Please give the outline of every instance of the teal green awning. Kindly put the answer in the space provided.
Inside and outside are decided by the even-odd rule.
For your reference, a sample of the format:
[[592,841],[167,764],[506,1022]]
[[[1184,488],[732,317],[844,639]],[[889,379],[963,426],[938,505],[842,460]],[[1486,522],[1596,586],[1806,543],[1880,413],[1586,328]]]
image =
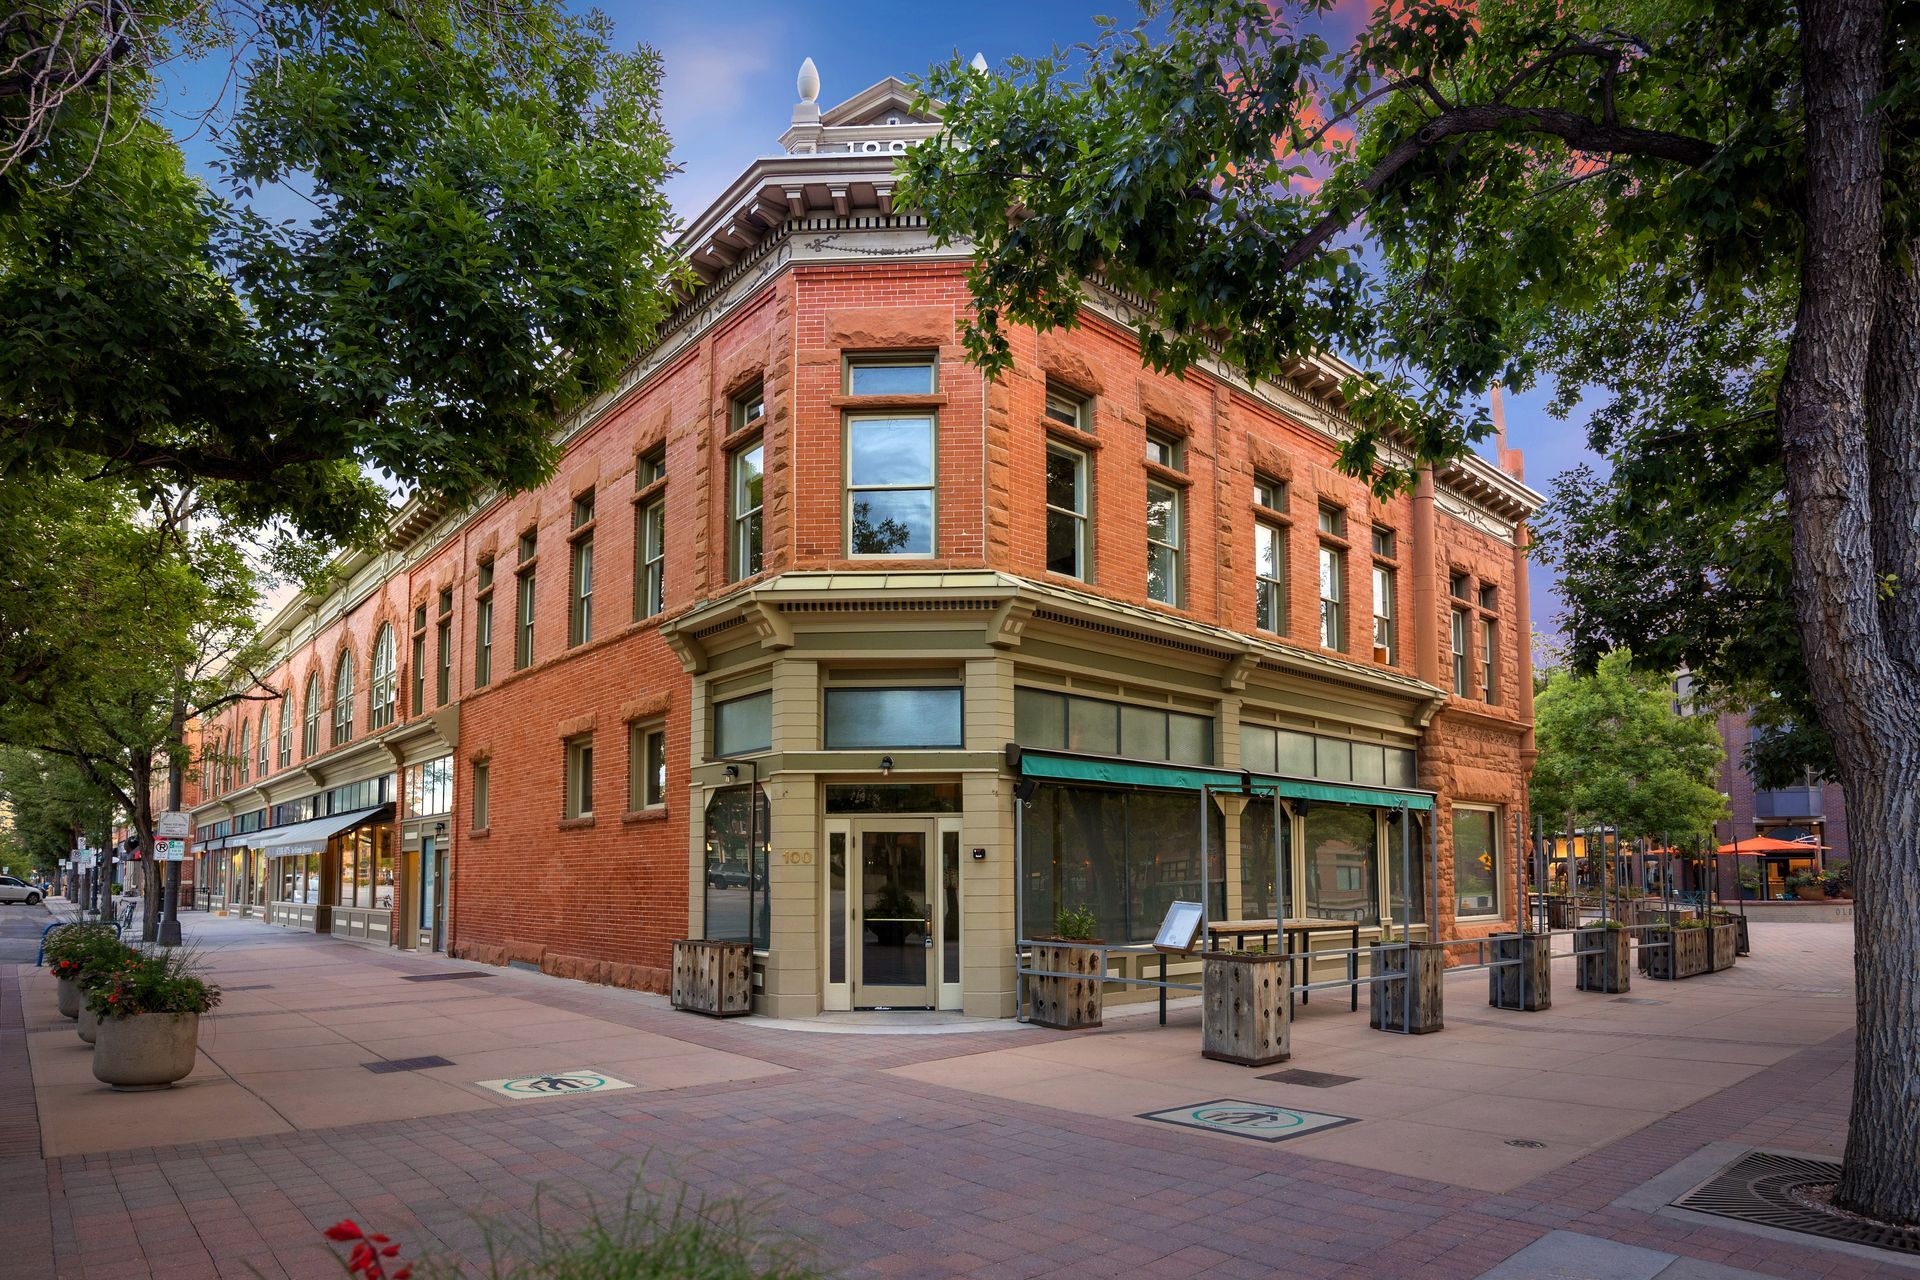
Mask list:
[[[1023,750],[1020,754],[1020,772],[1025,778],[1194,791],[1210,787],[1218,790],[1239,791],[1243,775],[1226,770],[1039,751]],[[1434,804],[1429,793],[1381,789],[1319,780],[1307,780],[1250,774],[1253,792],[1265,795],[1278,794],[1288,798],[1394,809],[1429,810]]]

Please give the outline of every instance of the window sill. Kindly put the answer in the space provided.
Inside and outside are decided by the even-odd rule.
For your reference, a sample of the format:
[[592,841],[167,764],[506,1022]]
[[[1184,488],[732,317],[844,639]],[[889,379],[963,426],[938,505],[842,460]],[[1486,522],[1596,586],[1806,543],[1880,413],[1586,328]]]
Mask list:
[[630,501],[636,505],[647,504],[665,492],[668,482],[667,477],[662,476],[634,492]]
[[1043,424],[1048,439],[1076,449],[1096,451],[1104,447],[1104,442],[1090,431],[1060,423],[1050,419],[1044,419]]
[[558,821],[557,829],[561,831],[568,831],[590,829],[595,825],[594,817],[590,814],[578,817],[564,818]]
[[839,394],[831,397],[829,402],[832,407],[841,409],[887,410],[936,409],[945,407],[949,402],[949,396],[943,393],[916,395],[863,395]]
[[467,833],[467,838],[472,839],[484,839],[489,837],[491,833],[490,826],[486,827],[476,828],[470,829]]
[[665,804],[644,809],[625,813],[621,820],[623,825],[641,825],[663,821],[669,816]]
[[1146,459],[1143,464],[1149,476],[1167,483],[1183,487],[1191,487],[1193,482],[1191,476],[1186,472]]

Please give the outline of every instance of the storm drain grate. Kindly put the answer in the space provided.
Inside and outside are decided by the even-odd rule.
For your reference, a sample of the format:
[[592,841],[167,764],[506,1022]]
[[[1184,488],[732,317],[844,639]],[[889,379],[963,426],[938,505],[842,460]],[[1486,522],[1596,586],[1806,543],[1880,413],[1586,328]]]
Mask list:
[[1671,1202],[1677,1207],[1796,1232],[1913,1255],[1920,1255],[1920,1229],[1884,1224],[1852,1215],[1824,1203],[1824,1198],[1839,1178],[1840,1166],[1832,1162],[1758,1151],[1746,1154],[1708,1182]]
[[424,974],[402,975],[400,980],[416,982],[421,982],[486,978],[492,975],[480,972],[456,971],[458,972],[441,972]]
[[1257,1077],[1262,1080],[1315,1088],[1328,1088],[1352,1082],[1359,1078],[1330,1073],[1299,1069],[1289,1069]]
[[1648,998],[1624,997],[1616,997],[1612,1002],[1636,1005],[1654,1006],[1663,1005],[1668,1001]]
[[360,1064],[370,1072],[378,1074],[413,1071],[455,1065],[451,1060],[436,1055],[402,1059],[373,1061]]

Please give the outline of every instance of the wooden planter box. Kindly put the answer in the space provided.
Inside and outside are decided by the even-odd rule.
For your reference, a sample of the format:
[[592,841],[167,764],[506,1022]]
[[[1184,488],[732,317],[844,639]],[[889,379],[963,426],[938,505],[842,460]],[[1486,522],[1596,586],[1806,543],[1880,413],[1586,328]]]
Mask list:
[[1628,931],[1624,929],[1586,928],[1575,932],[1576,968],[1576,986],[1578,990],[1618,994],[1630,991],[1631,961]]
[[1547,921],[1549,929],[1560,930],[1575,928],[1578,924],[1580,910],[1578,900],[1570,897],[1548,897],[1547,902]]
[[1030,978],[1032,997],[1031,1022],[1053,1029],[1070,1030],[1100,1027],[1103,1021],[1104,955],[1099,941],[1072,942],[1055,939],[1044,939],[1034,942],[1031,968],[1068,977],[1038,976]]
[[1717,924],[1705,931],[1710,935],[1709,954],[1709,973],[1734,968],[1739,947],[1740,928],[1737,922],[1729,921]]
[[1500,965],[1489,970],[1489,1002],[1491,1006],[1510,1010],[1541,1011],[1551,1007],[1550,937],[1545,934],[1524,934],[1500,933],[1491,936],[1491,957],[1494,961],[1521,959],[1524,963]]
[[1288,995],[1291,971],[1285,953],[1203,952],[1203,1057],[1248,1066],[1262,1066],[1287,1060],[1290,1056]]
[[674,942],[671,988],[671,1003],[673,1008],[720,1017],[742,1016],[750,1013],[752,990],[752,949],[749,943],[700,940],[679,940]]
[[1734,967],[1738,942],[1738,923],[1730,922],[1703,929],[1664,929],[1648,934],[1649,943],[1657,944],[1671,940],[1671,948],[1654,946],[1646,949],[1647,972],[1651,978],[1662,979],[1675,978],[1684,979]]
[[1375,1030],[1424,1034],[1441,1031],[1444,1027],[1443,978],[1446,967],[1444,946],[1415,942],[1410,949],[1397,946],[1374,946],[1370,954],[1373,974],[1405,974],[1410,957],[1413,971],[1410,1012],[1407,1003],[1407,979],[1403,976],[1370,984],[1370,1026]]

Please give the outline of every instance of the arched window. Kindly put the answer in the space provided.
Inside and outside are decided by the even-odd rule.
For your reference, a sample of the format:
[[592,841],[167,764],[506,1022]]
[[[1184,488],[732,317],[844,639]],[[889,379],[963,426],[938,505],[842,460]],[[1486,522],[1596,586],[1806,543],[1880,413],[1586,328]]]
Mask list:
[[302,749],[302,759],[314,756],[319,750],[319,730],[322,696],[322,683],[319,675],[316,671],[310,677],[305,698]]
[[243,722],[239,734],[239,748],[237,760],[239,782],[243,786],[249,782],[251,771],[251,743],[250,726]]
[[257,740],[258,768],[258,776],[264,780],[268,774],[270,761],[269,716],[268,710],[263,707],[259,719]]
[[278,767],[285,769],[291,765],[292,731],[292,719],[290,711],[291,695],[291,686],[280,695],[278,714]]
[[218,791],[223,794],[231,790],[232,785],[231,744],[231,735],[223,732],[220,745],[219,758],[217,764],[219,783]]
[[393,721],[395,713],[396,688],[395,667],[395,638],[391,625],[383,625],[376,639],[371,666],[369,731],[381,729]]
[[336,746],[351,742],[353,734],[353,715],[354,677],[352,655],[349,650],[341,655],[336,670],[331,743]]

